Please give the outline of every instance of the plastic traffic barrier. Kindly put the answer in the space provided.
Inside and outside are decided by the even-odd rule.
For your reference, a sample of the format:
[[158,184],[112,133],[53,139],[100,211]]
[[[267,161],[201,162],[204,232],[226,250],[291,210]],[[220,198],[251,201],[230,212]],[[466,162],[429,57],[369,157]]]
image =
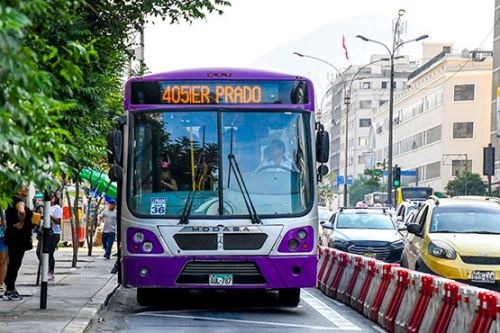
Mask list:
[[318,288],[324,292],[326,291],[326,285],[328,280],[332,275],[333,268],[337,258],[337,254],[335,250],[331,249],[327,249],[324,253],[324,260],[319,264],[321,264],[318,277]]
[[422,320],[420,327],[419,332],[431,332],[435,322],[437,314],[443,304],[444,292],[444,285],[448,280],[441,278],[434,278],[433,285],[433,292],[431,297],[427,308]]
[[360,274],[360,283],[357,284],[353,293],[351,296],[351,306],[359,312],[363,313],[363,308],[365,300],[372,286],[372,281],[376,273],[377,268],[376,261],[372,259],[367,259],[369,260],[365,260],[363,268]]
[[[337,299],[337,291],[344,274],[344,271],[348,263],[349,259],[349,255],[346,253],[340,252],[338,258],[334,264],[334,272],[332,281],[328,280],[326,288],[326,295],[333,298]],[[336,270],[335,268],[336,265]]]
[[[395,325],[396,317],[400,309],[402,302],[403,298],[406,293],[410,282],[409,271],[405,269],[397,268],[396,271],[396,287],[394,293],[390,299],[389,304],[388,308],[384,311],[379,311],[379,322],[387,331],[391,333],[395,332]],[[387,296],[386,299],[389,299]]]
[[349,305],[367,317],[377,322],[389,332],[404,333],[410,332],[431,333],[500,333],[500,294],[446,279],[401,268],[394,264],[388,264],[377,260],[326,248],[320,248],[318,266],[318,287],[331,297],[336,298]]
[[349,283],[346,288],[341,297],[341,301],[345,303],[350,305],[351,301],[351,296],[357,284],[361,285],[361,281],[359,278],[361,272],[364,267],[364,261],[363,257],[357,255],[354,259],[354,270],[350,279]]
[[460,299],[459,288],[459,283],[449,281],[444,283],[444,289],[445,293],[443,299],[443,303],[439,312],[436,317],[432,332],[435,333],[443,333],[447,332],[449,324]]
[[393,276],[392,268],[398,265],[394,264],[384,264],[381,269],[382,269],[381,283],[380,284],[372,304],[370,311],[369,317],[374,321],[377,319],[379,310],[381,306],[388,288]]
[[[395,323],[395,333],[406,333],[408,328],[408,323],[412,317],[416,312],[414,311],[418,310],[419,306],[420,293],[422,289],[422,280],[425,275],[421,273],[413,271],[409,271],[409,283],[406,291],[403,297],[401,305],[399,310],[396,316]],[[432,288],[432,279],[429,284]]]
[[471,332],[489,332],[493,322],[496,318],[497,310],[497,296],[491,292],[483,291],[479,293],[478,297],[479,301],[479,305],[476,312],[471,329]]

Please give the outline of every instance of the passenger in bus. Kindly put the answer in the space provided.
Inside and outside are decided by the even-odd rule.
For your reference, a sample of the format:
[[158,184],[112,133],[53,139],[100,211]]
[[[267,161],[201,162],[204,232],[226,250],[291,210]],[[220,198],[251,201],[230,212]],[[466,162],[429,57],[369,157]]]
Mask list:
[[297,171],[297,168],[293,161],[285,155],[286,150],[285,145],[281,140],[273,140],[269,146],[265,149],[264,154],[264,159],[257,169],[256,171],[268,170],[271,171]]
[[162,191],[177,191],[178,189],[178,185],[176,180],[172,177],[171,172],[170,170],[162,170],[160,176],[160,182],[161,186],[160,187]]

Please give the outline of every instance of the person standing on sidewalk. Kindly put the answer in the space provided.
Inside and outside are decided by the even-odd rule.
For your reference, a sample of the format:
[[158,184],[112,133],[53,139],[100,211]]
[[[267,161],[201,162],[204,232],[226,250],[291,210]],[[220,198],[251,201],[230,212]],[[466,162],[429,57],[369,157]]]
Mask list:
[[5,232],[5,241],[8,248],[8,262],[6,278],[5,277],[6,290],[3,296],[3,300],[11,300],[18,301],[22,299],[15,287],[15,283],[17,279],[19,269],[20,269],[25,252],[32,249],[32,244],[31,240],[32,234],[32,229],[31,219],[33,214],[30,209],[26,206],[25,202],[28,192],[28,187],[23,184],[17,194],[12,197],[13,202],[6,211],[6,218],[7,226]]
[[7,259],[8,257],[7,246],[5,243],[5,217],[4,213],[2,209],[0,209],[0,292],[1,292],[5,291],[5,287],[4,284],[7,267]]
[[109,203],[108,208],[103,210],[101,214],[101,221],[103,221],[102,236],[103,246],[105,250],[104,258],[110,259],[112,248],[115,238],[116,234],[117,222],[116,202],[114,200],[110,200]]
[[51,199],[50,216],[51,224],[51,228],[52,234],[49,240],[49,268],[48,279],[49,281],[54,280],[54,276],[55,262],[54,253],[58,247],[58,244],[61,238],[61,227],[60,227],[63,214],[63,210],[59,204],[60,202],[59,197],[55,196]]

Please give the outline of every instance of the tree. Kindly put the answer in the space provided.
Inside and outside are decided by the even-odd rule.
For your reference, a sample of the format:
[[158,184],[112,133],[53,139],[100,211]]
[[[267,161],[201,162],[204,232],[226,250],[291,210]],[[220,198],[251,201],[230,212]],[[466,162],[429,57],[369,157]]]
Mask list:
[[485,195],[487,186],[479,174],[472,173],[468,172],[469,173],[463,173],[454,179],[449,181],[445,188],[449,195],[453,196],[462,195],[478,195],[480,196]]
[[363,201],[366,194],[374,192],[381,190],[381,185],[380,183],[382,175],[381,170],[377,169],[365,169],[364,174],[358,178],[354,180],[349,190],[349,201],[350,205],[354,205],[356,202]]
[[[59,0],[8,0],[0,3],[0,206],[5,208],[13,192],[23,183],[33,182],[39,189],[53,190],[58,187],[58,177],[65,176],[76,182],[77,194],[72,209],[74,224],[73,243],[77,242],[77,235],[79,228],[78,206],[79,198],[79,172],[86,166],[97,166],[105,163],[106,148],[105,135],[113,126],[113,118],[122,114],[122,90],[124,73],[130,57],[130,50],[133,46],[130,36],[143,28],[150,18],[160,17],[174,23],[206,18],[212,12],[222,14],[221,7],[228,6],[229,2],[222,0],[148,0],[126,1],[77,0],[73,1]],[[76,266],[76,247],[72,266]]]
[[5,208],[15,188],[23,182],[32,182],[40,189],[57,188],[57,175],[71,175],[77,182],[79,172],[83,167],[103,163],[106,152],[105,135],[113,126],[112,119],[121,113],[122,90],[124,71],[130,57],[131,34],[143,28],[149,18],[161,17],[174,23],[206,18],[209,13],[222,13],[221,7],[230,5],[226,0],[140,0],[135,1],[65,0],[7,0],[0,5],[0,205]]

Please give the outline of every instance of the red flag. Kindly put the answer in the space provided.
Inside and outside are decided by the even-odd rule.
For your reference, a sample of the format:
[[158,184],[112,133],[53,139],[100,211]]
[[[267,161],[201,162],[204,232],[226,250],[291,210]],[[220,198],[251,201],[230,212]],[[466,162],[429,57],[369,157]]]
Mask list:
[[348,51],[347,49],[345,41],[345,37],[343,34],[342,43],[342,47],[344,48],[345,52],[345,56],[348,61],[349,59]]

